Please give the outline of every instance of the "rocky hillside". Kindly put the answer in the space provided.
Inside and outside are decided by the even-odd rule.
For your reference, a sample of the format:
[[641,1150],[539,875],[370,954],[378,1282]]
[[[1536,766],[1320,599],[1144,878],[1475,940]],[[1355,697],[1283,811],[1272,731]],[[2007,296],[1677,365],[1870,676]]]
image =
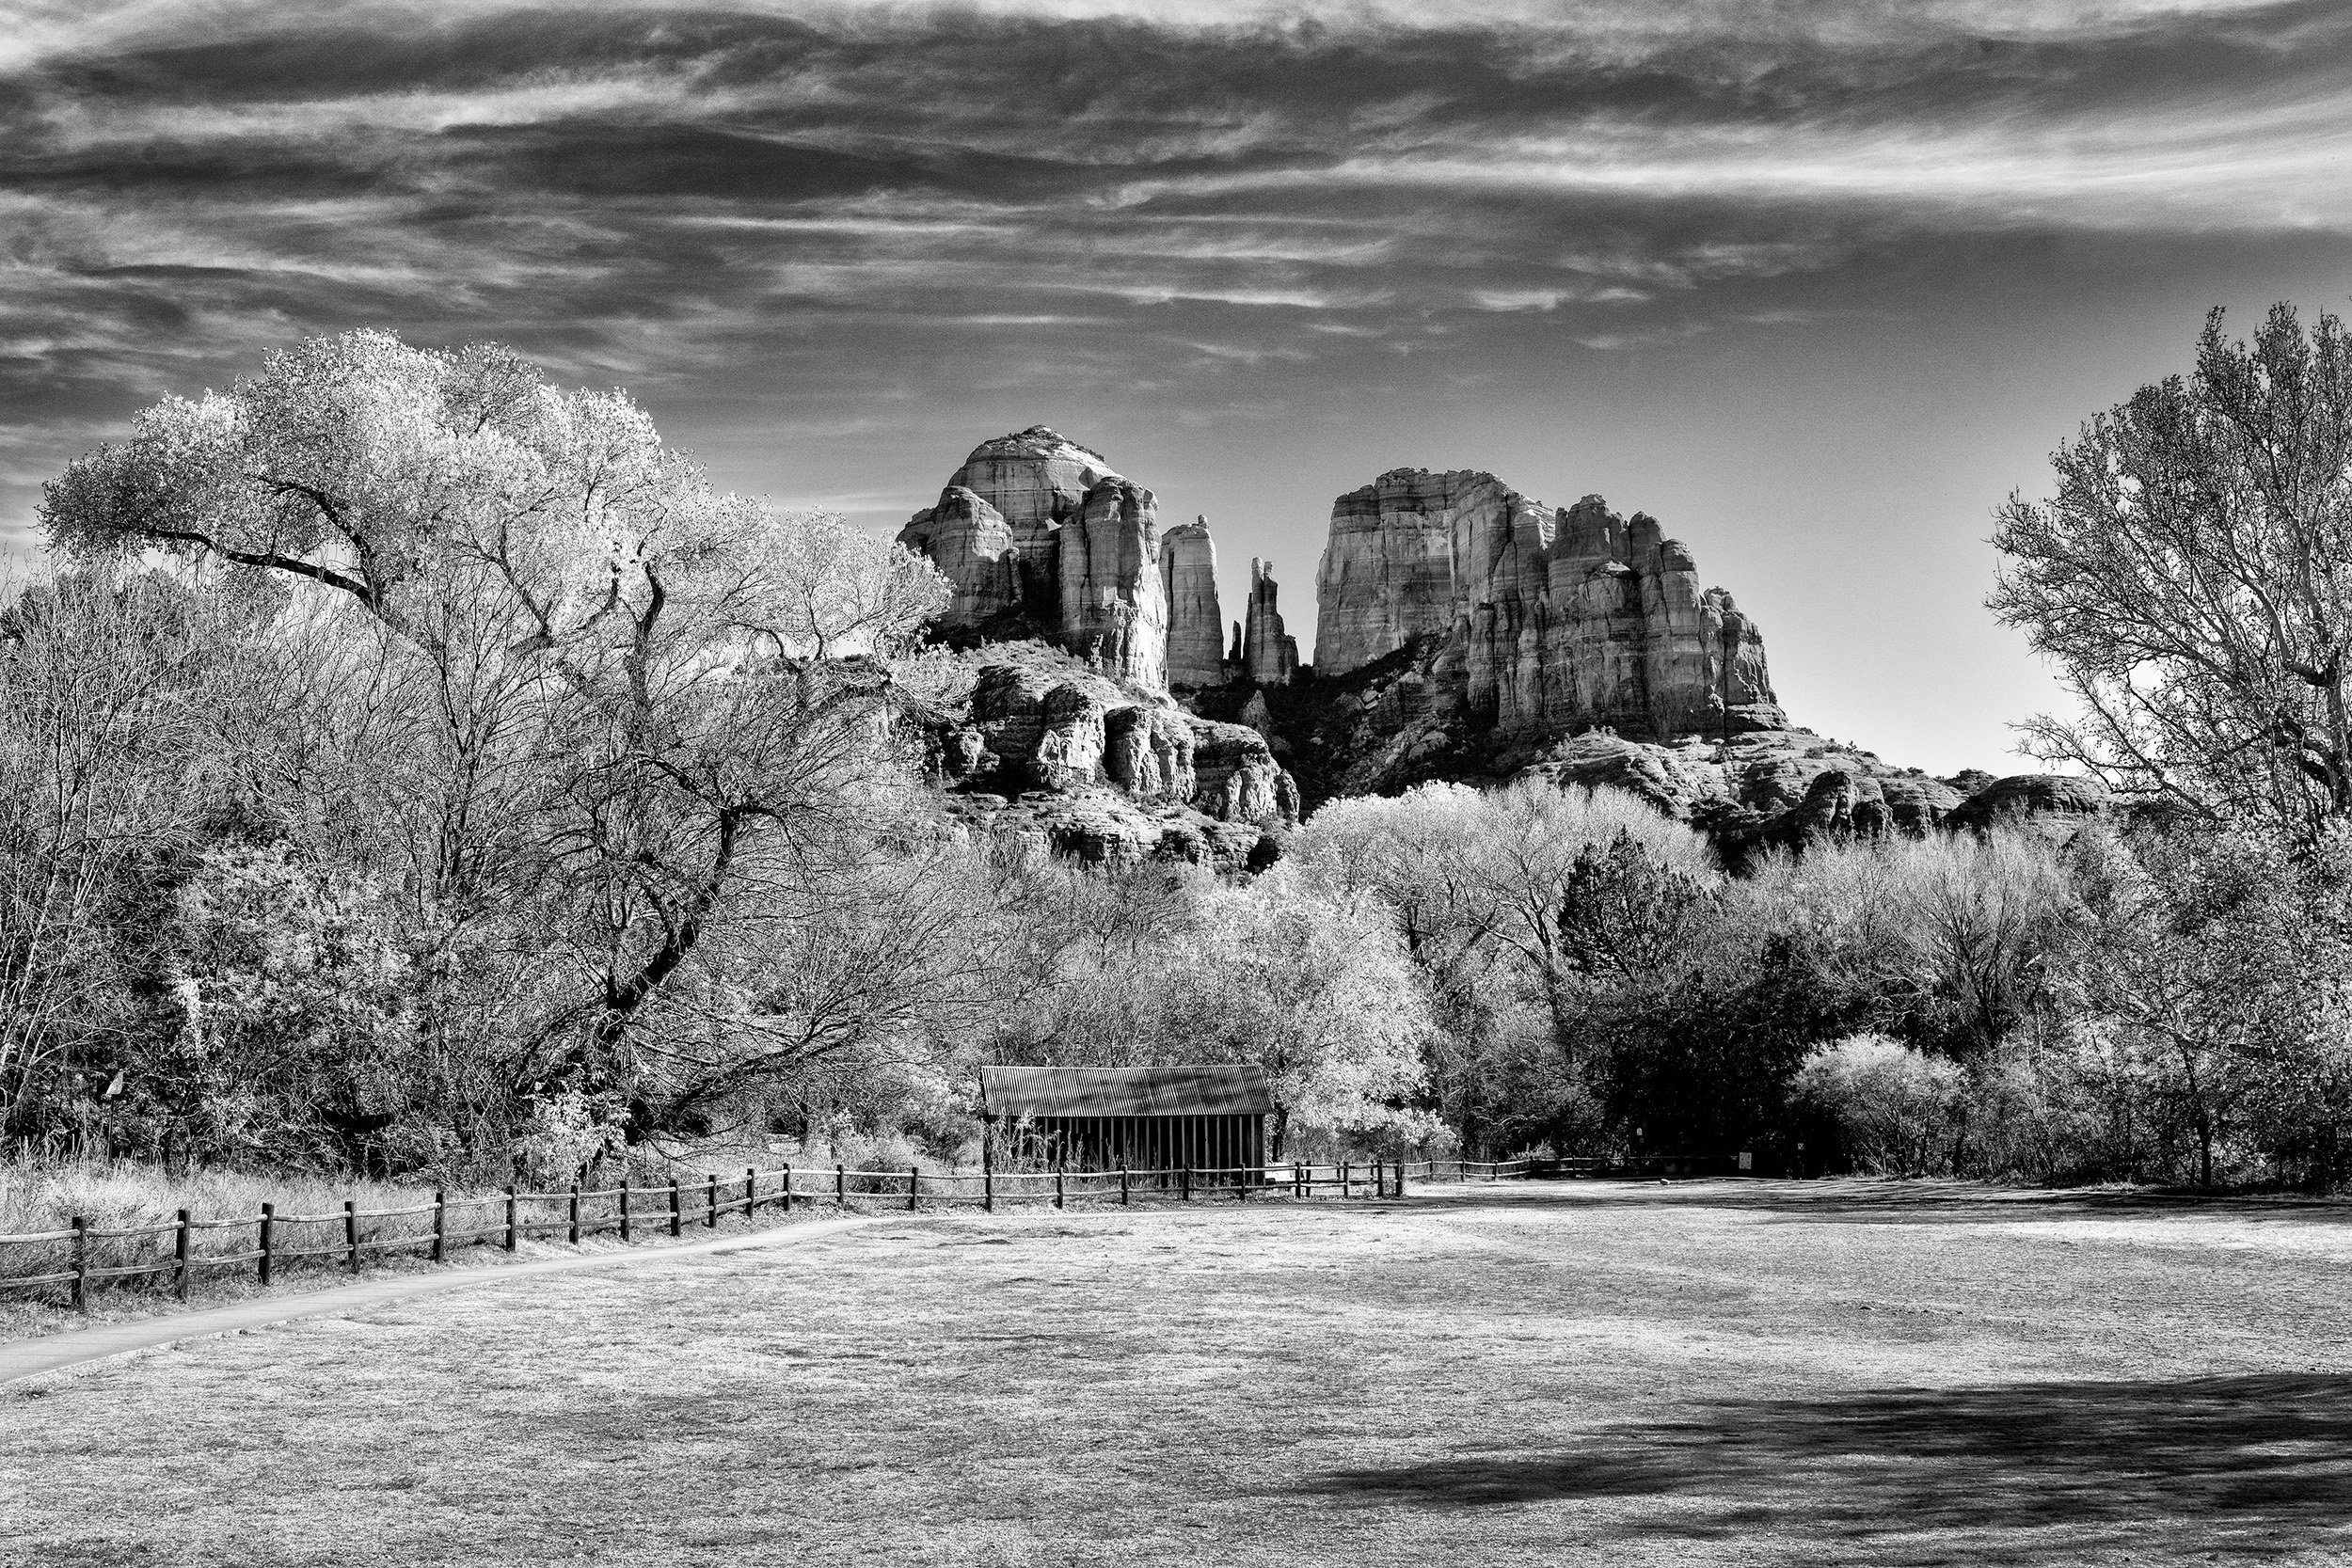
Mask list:
[[1709,833],[1729,862],[1814,834],[1911,832],[2022,814],[2067,822],[2103,809],[2095,785],[2064,778],[1931,777],[1790,724],[1771,685],[1760,630],[1722,589],[1702,587],[1691,551],[1645,514],[1622,518],[1595,495],[1557,511],[1479,471],[1394,470],[1336,499],[1317,579],[1317,663],[1303,668],[1279,613],[1272,567],[1253,561],[1248,606],[1221,655],[1215,545],[1204,520],[1160,531],[1153,494],[1117,473],[1103,456],[1041,426],[982,444],[898,536],[949,577],[955,596],[938,629],[969,673],[969,695],[924,722],[928,768],[956,814],[1023,832],[1089,861],[1182,858],[1238,866],[1266,857],[1270,835],[1325,800],[1444,780],[1497,784],[1526,774],[1628,789]]
[[1267,830],[1297,818],[1299,793],[1258,730],[1186,711],[1176,694],[1222,688],[1256,670],[1278,675],[1296,666],[1295,642],[1280,635],[1270,573],[1253,593],[1248,626],[1235,626],[1233,657],[1223,656],[1214,544],[1204,520],[1161,531],[1152,493],[1118,474],[1101,455],[1041,426],[981,444],[954,474],[935,505],[916,514],[898,537],[948,577],[954,597],[936,628],[966,669],[969,694],[924,721],[927,768],[958,815],[1027,835],[1089,862],[1161,857],[1245,864]]

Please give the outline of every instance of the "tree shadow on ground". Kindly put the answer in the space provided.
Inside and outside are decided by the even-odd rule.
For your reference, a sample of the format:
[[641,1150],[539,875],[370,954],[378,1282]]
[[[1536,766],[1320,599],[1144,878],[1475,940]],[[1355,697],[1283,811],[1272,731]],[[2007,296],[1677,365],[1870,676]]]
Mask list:
[[2262,1196],[2217,1196],[2139,1190],[2004,1188],[1959,1180],[1887,1180],[1857,1178],[1806,1180],[1699,1180],[1671,1183],[1575,1180],[1487,1184],[1433,1185],[1413,1189],[1409,1201],[1417,1208],[1494,1209],[1500,1207],[1586,1209],[1673,1205],[1763,1212],[1776,1218],[1855,1224],[1979,1223],[2181,1216],[2352,1227],[2352,1205],[2339,1199]]
[[2051,1383],[1936,1390],[1884,1390],[1818,1401],[1744,1401],[1697,1407],[1687,1419],[1599,1432],[1573,1447],[1541,1452],[1465,1454],[1396,1467],[1330,1471],[1309,1479],[1299,1490],[1349,1501],[1464,1512],[1563,1500],[1668,1503],[1622,1520],[1623,1534],[1714,1537],[1760,1528],[1852,1546],[1915,1532],[2010,1537],[2002,1560],[2057,1557],[2156,1531],[2206,1552],[2255,1557],[2344,1544],[2352,1523],[2352,1375],[2265,1374],[2157,1383]]

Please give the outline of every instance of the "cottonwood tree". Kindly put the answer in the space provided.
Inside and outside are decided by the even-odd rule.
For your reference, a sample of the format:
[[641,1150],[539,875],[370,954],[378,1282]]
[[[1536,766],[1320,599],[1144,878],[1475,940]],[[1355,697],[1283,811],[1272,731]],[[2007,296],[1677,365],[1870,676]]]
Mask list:
[[2191,375],[2169,377],[2098,417],[2054,454],[2058,488],[2045,502],[2010,497],[1992,540],[2009,561],[1989,606],[2057,663],[2081,715],[2037,720],[2028,732],[2039,756],[2091,770],[2129,796],[2162,800],[2202,820],[2257,819],[2303,845],[2352,817],[2352,338],[2331,314],[2306,334],[2290,306],[2275,306],[2250,346],[2225,339],[2218,309],[2207,318]]
[[501,950],[530,1016],[506,1032],[503,1079],[518,1098],[585,1093],[642,1132],[666,1095],[647,1092],[634,1031],[650,1006],[678,983],[707,938],[754,891],[791,881],[859,819],[862,793],[897,771],[887,725],[894,654],[946,600],[946,585],[925,562],[826,519],[777,518],[751,501],[717,493],[623,393],[557,390],[526,360],[494,345],[421,352],[381,333],[358,331],[269,356],[260,375],[199,399],[167,398],[137,418],[131,440],[89,452],[46,489],[42,515],[56,546],[84,559],[163,552],[273,576],[338,601],[376,638],[375,655],[400,672],[383,694],[425,804],[411,814],[420,904],[438,922],[423,974],[474,973]]
[[84,1124],[91,1103],[121,1093],[119,1039],[130,1028],[141,942],[150,940],[167,904],[174,863],[185,857],[215,781],[202,715],[220,698],[222,664],[209,645],[199,608],[178,584],[151,575],[69,574],[28,586],[0,616],[0,1129],[22,1138],[63,1131],[61,1116]]

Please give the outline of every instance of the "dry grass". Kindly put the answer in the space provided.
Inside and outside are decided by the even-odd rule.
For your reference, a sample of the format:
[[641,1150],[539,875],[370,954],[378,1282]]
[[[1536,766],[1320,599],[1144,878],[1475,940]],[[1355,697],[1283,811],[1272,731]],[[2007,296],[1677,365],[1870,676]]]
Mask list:
[[2338,1206],[2036,1196],[1927,1183],[1434,1187],[1407,1202],[898,1218],[791,1251],[684,1259],[617,1275],[498,1286],[140,1356],[0,1389],[0,1562],[881,1564],[1552,1564],[2342,1562],[2352,1559],[2352,1227]]

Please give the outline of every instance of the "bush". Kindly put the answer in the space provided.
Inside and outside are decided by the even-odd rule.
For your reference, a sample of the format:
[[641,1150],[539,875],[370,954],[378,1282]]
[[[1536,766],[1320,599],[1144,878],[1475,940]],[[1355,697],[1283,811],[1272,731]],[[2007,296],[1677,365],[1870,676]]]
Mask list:
[[1877,1174],[1917,1175],[1938,1167],[1947,1149],[1944,1142],[1966,1085],[1961,1067],[1880,1036],[1851,1036],[1810,1053],[1792,1085],[1796,1098],[1832,1117],[1856,1167]]

